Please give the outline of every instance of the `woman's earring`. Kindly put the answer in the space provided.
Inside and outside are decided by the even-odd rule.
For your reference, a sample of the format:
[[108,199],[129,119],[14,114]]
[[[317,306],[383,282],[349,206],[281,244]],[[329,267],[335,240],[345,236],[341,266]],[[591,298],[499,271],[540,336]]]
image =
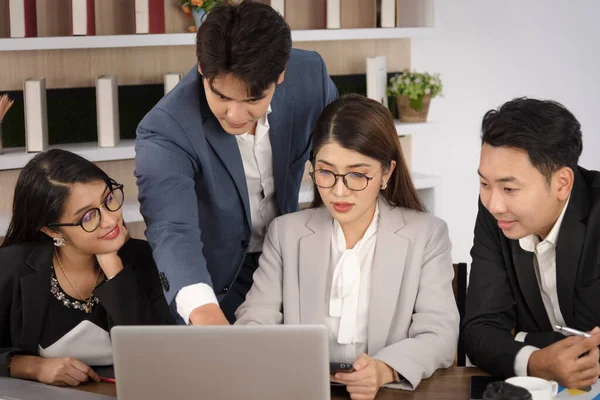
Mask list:
[[65,242],[64,238],[60,237],[57,237],[53,238],[54,243],[53,243],[55,247],[61,247],[65,245]]
[[381,186],[381,190],[385,190],[387,187],[387,182],[383,182]]

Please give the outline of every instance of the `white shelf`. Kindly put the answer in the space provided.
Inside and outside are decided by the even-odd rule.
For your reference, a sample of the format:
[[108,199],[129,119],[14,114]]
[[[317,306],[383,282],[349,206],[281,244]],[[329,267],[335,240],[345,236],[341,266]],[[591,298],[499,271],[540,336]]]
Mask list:
[[[126,201],[123,205],[122,210],[124,221],[127,223],[142,222],[143,218],[139,209],[139,203],[135,200],[130,201]],[[10,222],[11,214],[10,212],[0,213],[0,238],[5,236]]]
[[[120,160],[135,158],[134,139],[121,140],[117,147],[109,148],[100,148],[96,142],[88,143],[66,144],[54,145],[49,147],[50,149],[55,148],[59,148],[73,152],[93,162]],[[27,153],[24,148],[8,148],[4,150],[4,154],[0,154],[0,170],[18,169],[23,167],[38,153]]]
[[430,121],[426,122],[410,123],[400,122],[399,120],[395,120],[395,124],[398,135],[399,136],[416,135],[420,134],[435,133],[439,128],[439,124]]
[[[149,47],[195,45],[195,33],[173,33],[169,34],[139,34],[92,36],[15,38],[0,38],[0,51],[46,50],[67,49],[111,48],[128,47]],[[422,28],[379,28],[345,29],[292,30],[292,41],[297,42],[328,41],[405,38],[424,37],[435,35],[436,28],[424,27]]]
[[[439,177],[435,176],[422,174],[413,172],[412,175],[413,182],[417,190],[434,189],[439,183]],[[313,184],[312,180],[307,179],[302,182],[299,195],[299,200],[297,201],[301,204],[311,203],[313,199]]]

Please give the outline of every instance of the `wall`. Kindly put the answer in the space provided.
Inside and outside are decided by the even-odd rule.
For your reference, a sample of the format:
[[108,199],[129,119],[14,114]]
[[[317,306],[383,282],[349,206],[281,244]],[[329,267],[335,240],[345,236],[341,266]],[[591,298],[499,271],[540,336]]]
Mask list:
[[519,95],[557,100],[570,109],[581,122],[584,138],[584,151],[579,163],[589,169],[600,169],[600,159],[597,155],[600,144],[600,80],[597,75],[600,62],[600,2],[593,0],[581,0],[574,2],[519,0],[494,1],[463,0],[438,2],[441,25],[440,34],[434,38],[414,39],[411,44],[411,66],[415,69],[441,73],[445,87],[445,98],[434,100],[429,119],[439,122],[439,131],[434,134],[415,136],[413,140],[413,166],[416,171],[442,176],[442,187],[437,197],[436,214],[448,222],[453,246],[453,261],[471,261],[469,254],[477,209],[478,181],[476,172],[479,160],[479,127],[484,113]]

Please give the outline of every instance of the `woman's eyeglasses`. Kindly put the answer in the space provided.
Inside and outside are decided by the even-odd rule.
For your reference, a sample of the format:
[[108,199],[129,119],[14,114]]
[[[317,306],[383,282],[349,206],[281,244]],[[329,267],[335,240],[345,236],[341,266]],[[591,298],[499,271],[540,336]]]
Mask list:
[[347,188],[353,191],[361,191],[365,189],[373,178],[374,177],[369,177],[361,173],[351,172],[344,174],[338,174],[326,169],[317,169],[317,170],[309,172],[310,175],[317,186],[321,188],[331,188],[335,186],[339,177],[341,177],[344,184]]
[[123,184],[116,184],[112,186],[111,192],[107,195],[102,203],[99,207],[90,209],[82,216],[78,222],[74,223],[58,223],[48,224],[48,227],[73,226],[80,226],[85,231],[89,233],[93,232],[98,229],[101,223],[101,208],[104,208],[109,211],[114,212],[118,211],[123,206],[124,199]]

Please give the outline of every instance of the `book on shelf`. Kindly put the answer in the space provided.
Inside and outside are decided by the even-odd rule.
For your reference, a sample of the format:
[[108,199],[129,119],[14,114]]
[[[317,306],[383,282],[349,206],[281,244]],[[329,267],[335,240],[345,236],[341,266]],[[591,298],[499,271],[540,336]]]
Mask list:
[[380,15],[379,14],[380,27],[385,28],[392,28],[396,27],[396,0],[378,0],[380,3],[379,11]]
[[119,116],[118,93],[117,76],[101,76],[96,79],[96,101],[97,117],[98,147],[115,147],[119,144],[120,136]]
[[341,28],[341,0],[326,0],[326,29],[337,29]]
[[387,85],[387,63],[386,56],[377,56],[375,57],[367,57],[366,62],[367,96],[368,97],[388,106]]
[[270,3],[271,7],[277,11],[285,18],[285,1],[287,0],[270,0]]
[[161,34],[165,33],[165,17],[164,0],[134,0],[135,16],[135,34]]
[[95,0],[71,0],[72,36],[92,36],[96,34],[95,9]]
[[36,0],[8,0],[9,28],[11,38],[37,37],[37,23]]
[[183,75],[182,73],[168,73],[164,74],[164,93],[165,95],[173,89],[180,81]]
[[25,135],[27,152],[41,152],[48,149],[48,128],[47,107],[46,84],[45,78],[31,78],[24,81],[24,93],[25,125]]

